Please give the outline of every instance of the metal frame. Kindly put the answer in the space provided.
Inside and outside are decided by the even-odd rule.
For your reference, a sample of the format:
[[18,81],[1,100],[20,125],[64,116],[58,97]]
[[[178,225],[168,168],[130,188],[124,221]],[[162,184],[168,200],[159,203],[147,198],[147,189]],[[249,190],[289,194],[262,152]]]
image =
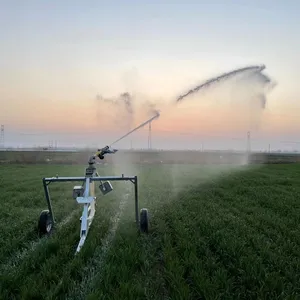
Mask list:
[[[43,178],[43,185],[47,203],[52,224],[54,227],[55,221],[48,185],[52,182],[84,182],[85,186],[84,188],[84,192],[82,197],[77,197],[76,200],[79,204],[83,204],[83,210],[81,220],[80,240],[77,247],[76,254],[80,251],[85,241],[88,234],[89,229],[92,223],[95,213],[95,204],[96,200],[95,191],[95,182],[101,182],[101,186],[103,181],[129,181],[134,184],[135,202],[135,218],[137,226],[139,227],[138,195],[138,180],[137,176],[124,176],[122,173],[122,176],[99,176],[92,164],[86,169],[86,177],[61,177]],[[90,174],[89,171],[93,171]]]

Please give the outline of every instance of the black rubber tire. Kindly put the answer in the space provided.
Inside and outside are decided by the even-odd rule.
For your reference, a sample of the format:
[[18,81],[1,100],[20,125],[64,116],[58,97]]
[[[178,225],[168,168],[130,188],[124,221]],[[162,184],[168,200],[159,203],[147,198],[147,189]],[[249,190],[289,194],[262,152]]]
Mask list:
[[53,226],[53,222],[52,222],[49,210],[43,210],[40,215],[38,223],[38,231],[40,235],[50,234],[52,230]]
[[105,158],[103,157],[105,156],[101,155],[98,157],[102,160]]
[[150,232],[149,231],[149,217],[148,210],[145,208],[144,208],[140,210],[140,228],[141,232],[146,233]]

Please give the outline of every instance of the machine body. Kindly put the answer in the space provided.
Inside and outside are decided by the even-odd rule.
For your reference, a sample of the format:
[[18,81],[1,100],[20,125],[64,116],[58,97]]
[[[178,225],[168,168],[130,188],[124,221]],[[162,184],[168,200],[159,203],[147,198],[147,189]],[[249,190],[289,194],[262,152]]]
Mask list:
[[115,149],[111,150],[107,146],[101,149],[100,149],[93,155],[89,159],[88,166],[85,170],[85,176],[79,177],[57,177],[43,178],[43,185],[48,208],[48,210],[44,210],[41,212],[38,224],[38,229],[41,235],[46,234],[51,234],[54,227],[55,221],[48,185],[53,182],[82,182],[82,185],[77,185],[73,187],[73,199],[76,199],[77,203],[83,205],[83,209],[81,217],[80,239],[75,253],[79,253],[87,237],[89,229],[93,221],[96,210],[96,200],[97,200],[95,187],[95,183],[99,182],[99,188],[103,196],[114,190],[110,182],[111,181],[131,181],[134,185],[135,213],[135,221],[141,231],[148,232],[148,209],[142,209],[139,216],[138,197],[138,180],[137,176],[99,176],[95,167],[95,160],[97,156],[101,159],[107,154],[118,152]]

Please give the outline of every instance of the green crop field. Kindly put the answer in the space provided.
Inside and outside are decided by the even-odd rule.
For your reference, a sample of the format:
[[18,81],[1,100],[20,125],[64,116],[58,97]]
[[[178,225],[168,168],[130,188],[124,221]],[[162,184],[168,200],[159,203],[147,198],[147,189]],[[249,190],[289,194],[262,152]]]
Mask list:
[[57,225],[53,236],[39,239],[36,228],[40,211],[47,208],[42,186],[42,178],[54,176],[82,176],[85,166],[5,164],[0,166],[1,215],[0,224],[0,299],[107,299],[111,300],[144,299],[300,299],[300,164],[289,164],[242,167],[187,165],[135,165],[130,168],[101,166],[102,175],[139,175],[140,207],[147,207],[151,215],[151,228],[148,235],[138,233],[134,221],[133,185],[129,183],[113,183],[114,192],[98,199],[95,218],[85,244],[79,255],[73,257],[79,238],[81,206],[72,199],[72,183],[53,183],[49,186]]

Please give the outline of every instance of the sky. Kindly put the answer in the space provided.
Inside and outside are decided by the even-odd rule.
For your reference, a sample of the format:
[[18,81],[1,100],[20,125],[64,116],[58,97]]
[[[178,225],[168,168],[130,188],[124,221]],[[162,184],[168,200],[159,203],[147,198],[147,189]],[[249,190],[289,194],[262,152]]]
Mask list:
[[[161,108],[161,117],[152,124],[153,147],[163,148],[240,147],[245,147],[246,133],[249,129],[258,148],[265,149],[270,142],[277,148],[298,148],[300,124],[298,74],[300,67],[300,43],[299,39],[300,25],[297,19],[297,13],[300,9],[300,1],[244,1],[240,0],[214,1],[75,1],[30,1],[0,0],[0,124],[5,124],[5,146],[47,145],[51,139],[61,146],[80,145],[90,146],[108,144],[133,127],[145,120],[146,102],[156,103],[157,108]],[[179,105],[172,105],[176,97],[210,77],[245,66],[263,64],[267,67],[264,73],[276,81],[277,85],[268,95],[266,110],[250,112],[246,106],[237,108],[237,98],[234,105],[229,101],[230,95],[224,93],[222,89],[209,91],[203,96],[194,97]],[[113,108],[96,101],[97,93],[107,98],[116,97],[125,91],[135,95],[135,106],[139,107],[135,112],[134,120],[128,123],[124,114],[115,112]],[[147,127],[116,145],[118,147],[147,147]],[[238,101],[242,103],[248,96],[244,93]],[[121,118],[124,122],[116,122],[116,117]]]

